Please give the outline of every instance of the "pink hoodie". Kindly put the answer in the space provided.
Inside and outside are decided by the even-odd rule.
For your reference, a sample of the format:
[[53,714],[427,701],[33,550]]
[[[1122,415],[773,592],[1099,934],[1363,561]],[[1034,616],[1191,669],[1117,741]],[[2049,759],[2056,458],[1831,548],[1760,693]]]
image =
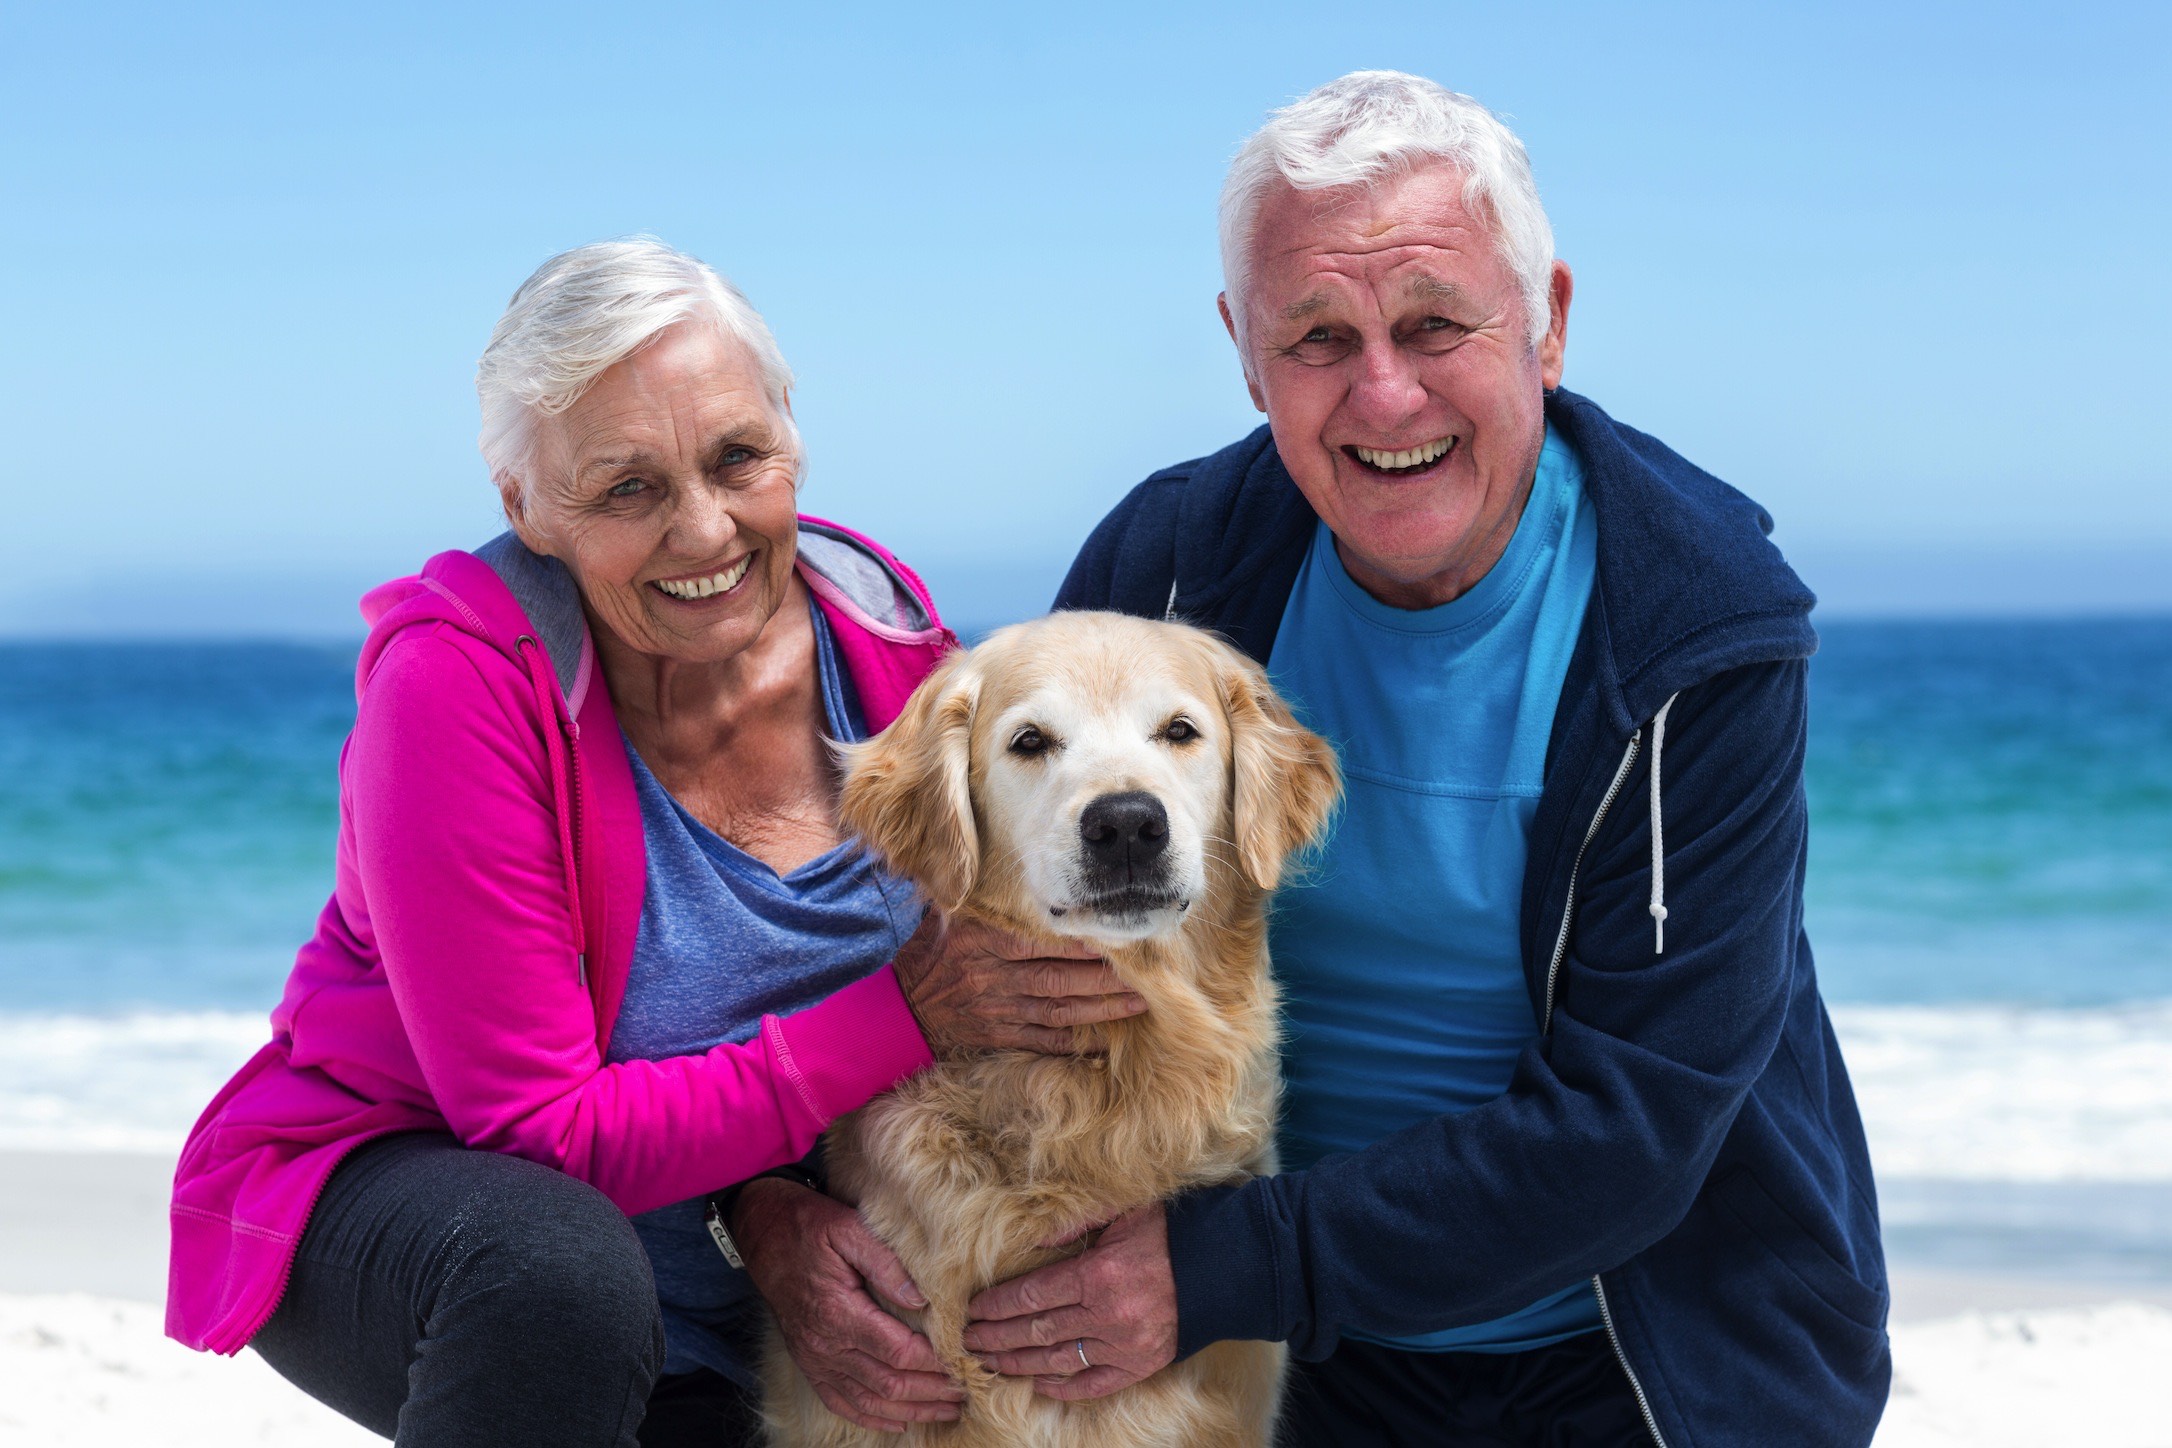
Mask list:
[[[341,820],[334,891],[271,1019],[273,1036],[213,1100],[192,1130],[176,1174],[166,1331],[191,1347],[236,1353],[277,1309],[303,1228],[333,1168],[357,1145],[391,1131],[448,1130],[470,1146],[536,1159],[596,1185],[629,1215],[695,1196],[801,1157],[831,1121],[929,1063],[929,1052],[889,967],[791,1017],[765,1017],[756,1038],[696,1056],[606,1064],[605,1049],[627,980],[645,888],[645,844],[625,748],[569,574],[505,536],[475,553],[440,553],[418,575],[378,587],[362,603],[372,628],[357,665],[358,718],[341,757]],[[916,576],[878,545],[832,523],[802,518],[798,567],[828,619],[871,729],[883,728],[955,641]]]

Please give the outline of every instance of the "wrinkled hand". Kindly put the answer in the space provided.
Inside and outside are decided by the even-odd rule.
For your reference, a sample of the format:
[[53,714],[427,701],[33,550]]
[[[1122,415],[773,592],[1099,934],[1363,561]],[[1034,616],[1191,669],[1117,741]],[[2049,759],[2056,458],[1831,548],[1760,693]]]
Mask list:
[[1072,1054],[1082,1047],[1071,1029],[1143,1013],[1147,1006],[1088,945],[1070,944],[1053,947],[1062,953],[1050,956],[1002,931],[970,919],[943,925],[931,912],[894,962],[898,980],[933,1050],[1024,1048],[1048,1054]]
[[829,1410],[863,1428],[902,1433],[910,1423],[956,1420],[964,1390],[946,1374],[929,1341],[878,1305],[871,1290],[906,1308],[923,1308],[927,1301],[893,1253],[864,1224],[853,1209],[797,1183],[767,1177],[742,1189],[729,1224],[754,1283],[774,1312],[791,1356]]
[[[1158,1203],[1120,1217],[1104,1229],[1098,1243],[1079,1255],[985,1290],[970,1301],[964,1344],[1002,1375],[1035,1377],[1037,1394],[1056,1399],[1097,1398],[1143,1380],[1174,1360],[1177,1341],[1177,1304],[1163,1207]],[[1076,1345],[1083,1339],[1090,1368],[1081,1369]]]

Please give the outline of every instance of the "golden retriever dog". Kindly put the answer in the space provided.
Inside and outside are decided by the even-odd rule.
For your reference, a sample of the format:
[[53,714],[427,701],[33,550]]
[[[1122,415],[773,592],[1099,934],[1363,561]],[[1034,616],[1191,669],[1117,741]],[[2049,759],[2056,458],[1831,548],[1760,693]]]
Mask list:
[[1267,956],[1265,906],[1292,853],[1310,841],[1334,807],[1341,784],[1330,746],[1297,724],[1258,666],[1203,631],[1104,613],[1065,613],[1002,630],[932,674],[882,735],[848,750],[841,817],[947,918],[975,917],[1030,938],[1091,941],[1149,1010],[1097,1029],[1101,1053],[1054,1057],[1015,1050],[954,1054],[834,1126],[827,1145],[831,1185],[897,1253],[930,1305],[907,1315],[969,1392],[960,1419],[888,1436],[831,1415],[772,1334],[764,1374],[772,1442],[792,1448],[939,1444],[951,1448],[1208,1448],[1266,1444],[1278,1406],[1284,1353],[1279,1343],[1221,1342],[1103,1399],[1065,1403],[1035,1396],[1030,1381],[997,1377],[961,1344],[969,1298],[984,1288],[1083,1249],[1089,1228],[1184,1189],[1270,1171],[1279,1097],[1277,999]]

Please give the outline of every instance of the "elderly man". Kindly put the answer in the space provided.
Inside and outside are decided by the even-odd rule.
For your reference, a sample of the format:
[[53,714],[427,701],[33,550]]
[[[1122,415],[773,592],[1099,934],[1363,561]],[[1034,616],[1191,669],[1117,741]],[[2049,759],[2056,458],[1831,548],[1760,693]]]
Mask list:
[[1218,453],[1152,475],[1101,524],[1078,557],[1057,603],[1180,618],[1221,631],[1268,665],[1305,719],[1338,743],[1350,784],[1347,807],[1307,884],[1278,897],[1272,949],[1289,1008],[1283,1173],[1120,1218],[1083,1255],[981,1294],[968,1343],[1055,1398],[1101,1395],[1219,1338],[1288,1340],[1297,1358],[1283,1434],[1297,1444],[1864,1444],[1888,1390],[1887,1297],[1870,1165],[1849,1085],[1815,985],[1802,908],[1807,825],[1803,777],[1810,596],[1766,539],[1770,518],[1749,499],[1560,386],[1571,293],[1519,141],[1477,103],[1407,74],[1348,75],[1276,114],[1234,160],[1222,200],[1223,315],[1266,427]]

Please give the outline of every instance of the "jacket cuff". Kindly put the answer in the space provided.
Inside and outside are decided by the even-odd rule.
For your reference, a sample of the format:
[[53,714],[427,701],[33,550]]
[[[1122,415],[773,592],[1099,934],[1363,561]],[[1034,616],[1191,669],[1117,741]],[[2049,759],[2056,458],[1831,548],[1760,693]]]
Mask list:
[[933,1063],[933,1057],[890,966],[886,967],[790,1017],[763,1017],[762,1034],[784,1079],[780,1084],[780,1097],[803,1108],[819,1129]]
[[1178,1304],[1178,1360],[1218,1341],[1234,1339],[1277,1341],[1289,1336],[1280,1308],[1275,1246],[1259,1180],[1245,1184],[1197,1188],[1170,1200],[1166,1208],[1168,1245]]

